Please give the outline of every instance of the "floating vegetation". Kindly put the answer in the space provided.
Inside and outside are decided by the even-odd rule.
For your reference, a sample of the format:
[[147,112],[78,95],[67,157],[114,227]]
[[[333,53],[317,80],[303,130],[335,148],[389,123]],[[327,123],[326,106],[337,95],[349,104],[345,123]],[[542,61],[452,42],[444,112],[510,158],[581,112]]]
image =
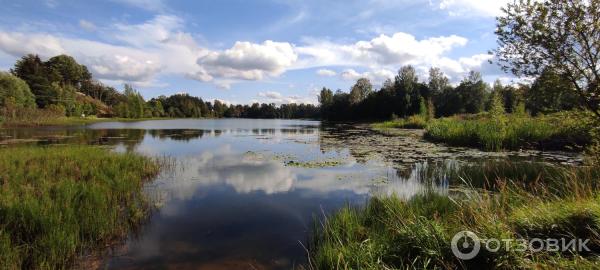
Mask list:
[[287,166],[293,167],[308,168],[317,168],[330,167],[334,167],[338,166],[342,164],[342,162],[338,160],[313,161],[296,161],[293,160],[285,162],[286,167]]

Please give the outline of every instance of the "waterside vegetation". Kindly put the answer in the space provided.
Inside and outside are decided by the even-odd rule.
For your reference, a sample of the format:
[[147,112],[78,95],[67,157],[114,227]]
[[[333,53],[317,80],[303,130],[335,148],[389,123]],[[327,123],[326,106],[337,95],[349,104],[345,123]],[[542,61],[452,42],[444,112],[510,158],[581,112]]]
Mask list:
[[[539,164],[531,167],[504,162],[489,162],[480,166],[469,166],[461,168],[450,174],[453,182],[472,183],[455,190],[442,192],[429,189],[407,200],[396,197],[373,198],[363,207],[347,206],[315,225],[315,232],[310,249],[310,265],[312,269],[521,269],[566,269],[599,268],[600,264],[595,254],[599,253],[600,208],[598,188],[600,181],[600,170],[596,167],[569,168],[565,167],[552,167]],[[451,241],[454,235],[462,231],[472,231],[481,239],[508,239],[509,245],[500,245],[498,250],[487,251],[484,247],[476,257],[470,260],[460,260],[452,252]],[[539,252],[518,248],[518,239],[530,241],[534,238],[547,239],[564,239],[567,243],[575,239],[591,239],[587,245],[590,251],[579,252],[574,250]]]
[[0,219],[0,265],[4,269],[62,269],[70,267],[78,256],[121,239],[138,226],[147,215],[149,210],[148,203],[142,193],[142,184],[157,174],[159,169],[158,163],[148,158],[129,153],[123,154],[112,152],[103,148],[88,146],[58,146],[40,147],[21,146],[14,148],[0,148]]

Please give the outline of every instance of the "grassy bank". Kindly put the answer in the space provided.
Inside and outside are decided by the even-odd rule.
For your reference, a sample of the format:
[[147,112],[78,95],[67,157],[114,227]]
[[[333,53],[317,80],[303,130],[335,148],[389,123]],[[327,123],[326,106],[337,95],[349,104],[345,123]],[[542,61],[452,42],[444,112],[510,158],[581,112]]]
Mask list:
[[9,269],[58,269],[68,267],[77,255],[87,250],[106,245],[124,236],[147,215],[147,204],[141,192],[143,181],[152,177],[158,172],[158,165],[147,158],[132,154],[117,154],[101,148],[85,146],[56,146],[44,148],[32,147],[0,148],[0,265]]
[[426,127],[427,121],[426,117],[419,115],[414,115],[407,118],[393,120],[377,123],[371,124],[372,128],[379,129],[401,128],[406,129],[422,129]]
[[127,122],[149,120],[164,120],[170,118],[101,118],[93,116],[83,117],[68,117],[65,116],[61,117],[50,117],[46,118],[26,119],[15,119],[0,121],[0,127],[6,128],[17,127],[30,127],[53,126],[70,126],[85,125],[100,122],[109,122],[114,121]]
[[425,137],[430,140],[456,146],[462,146],[477,147],[488,151],[509,150],[517,150],[523,148],[546,150],[579,150],[592,141],[589,134],[590,122],[586,120],[586,116],[582,113],[559,113],[551,115],[535,117],[524,115],[505,115],[497,117],[491,117],[485,114],[472,116],[459,116],[437,119],[427,124]]
[[[345,207],[326,219],[323,223],[317,225],[316,232],[310,248],[310,268],[315,269],[533,269],[579,269],[600,268],[597,255],[600,250],[600,195],[597,191],[600,178],[598,168],[561,168],[539,174],[527,173],[517,176],[516,171],[498,174],[503,168],[491,169],[489,164],[487,169],[470,168],[459,173],[465,178],[491,176],[484,181],[490,183],[488,189],[465,188],[448,196],[427,191],[406,201],[393,197],[371,199],[365,207]],[[473,260],[460,260],[452,253],[451,240],[456,233],[465,230],[472,231],[480,238],[511,239],[510,245],[501,245],[497,253],[483,249]],[[516,239],[530,240],[534,238],[552,239],[590,239],[588,246],[593,252],[538,252],[518,250]]]

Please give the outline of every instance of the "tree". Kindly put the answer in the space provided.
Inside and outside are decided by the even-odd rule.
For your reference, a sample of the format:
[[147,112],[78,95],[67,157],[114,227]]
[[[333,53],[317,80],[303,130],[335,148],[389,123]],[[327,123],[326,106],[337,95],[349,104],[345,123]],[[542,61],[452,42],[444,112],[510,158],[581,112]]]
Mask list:
[[546,69],[533,83],[529,89],[525,93],[525,103],[526,107],[533,115],[537,115],[539,113],[549,113],[573,109],[579,104],[579,97],[576,93],[573,86],[567,79],[550,69]]
[[504,14],[497,18],[497,25],[498,47],[495,51],[500,64],[505,71],[509,71],[518,76],[538,77],[547,69],[551,69],[568,80],[572,86],[572,90],[566,90],[576,92],[581,98],[582,103],[600,118],[600,41],[600,0],[546,0],[542,1],[518,0],[503,9]]
[[144,100],[140,93],[135,90],[131,85],[125,83],[124,87],[124,91],[125,101],[121,102],[115,106],[115,111],[118,116],[126,118],[142,118],[145,114],[145,109],[146,105]]
[[333,93],[330,89],[323,87],[318,98],[319,102],[322,107],[325,107],[331,105],[333,101]]
[[37,105],[43,108],[50,104],[54,104],[54,97],[52,95],[52,87],[50,82],[47,77],[48,73],[45,66],[39,57],[36,55],[29,54],[29,55],[24,56],[16,62],[14,67],[11,71],[12,74],[24,80],[29,86],[32,92],[35,96]]
[[324,118],[329,118],[331,113],[330,111],[333,103],[333,93],[330,89],[323,87],[318,98],[319,104],[320,104],[321,114]]
[[50,74],[54,74],[54,78],[50,81],[55,82],[59,82],[64,85],[79,85],[83,81],[85,77],[90,76],[89,72],[85,66],[79,65],[73,57],[64,54],[62,55],[54,56],[44,63],[47,68],[47,72]]
[[398,112],[401,116],[405,116],[411,114],[417,113],[419,109],[421,97],[418,84],[418,76],[416,75],[416,71],[413,66],[408,65],[403,67],[399,70],[398,74],[395,78],[395,84],[397,100],[399,108]]
[[6,106],[8,99],[11,99],[11,105],[18,107],[31,108],[35,107],[35,98],[26,82],[19,78],[8,73],[4,72],[0,72],[0,106]]
[[469,113],[478,113],[484,110],[484,105],[486,89],[486,85],[482,78],[480,73],[473,71],[471,71],[468,76],[464,79],[456,89],[460,97],[462,107],[460,112]]
[[352,87],[350,93],[350,103],[353,104],[357,104],[361,102],[366,99],[368,95],[372,93],[372,85],[369,79],[365,78],[361,78],[357,80],[357,81]]
[[428,85],[431,96],[434,98],[440,94],[445,88],[449,86],[449,80],[443,73],[439,68],[436,68],[432,67],[429,71],[429,80]]

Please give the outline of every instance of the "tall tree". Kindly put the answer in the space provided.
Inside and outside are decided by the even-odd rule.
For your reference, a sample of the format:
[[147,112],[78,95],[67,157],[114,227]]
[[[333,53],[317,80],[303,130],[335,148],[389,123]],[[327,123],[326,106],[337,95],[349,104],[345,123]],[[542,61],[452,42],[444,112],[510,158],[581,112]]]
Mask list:
[[445,88],[449,86],[449,80],[439,68],[432,67],[429,71],[429,80],[428,85],[431,95],[434,97],[440,94]]
[[361,78],[357,80],[357,81],[352,87],[350,93],[350,100],[351,104],[357,104],[361,102],[366,99],[368,95],[372,93],[372,85],[369,79],[365,78]]
[[579,104],[579,97],[575,91],[573,86],[567,79],[550,69],[546,69],[533,83],[529,89],[525,93],[526,107],[531,113],[535,115],[539,113],[549,113],[573,109]]
[[549,68],[568,79],[576,93],[581,96],[584,105],[600,117],[600,0],[546,0],[540,1],[518,0],[503,9],[504,14],[497,18],[497,33],[499,46],[495,51],[502,67],[518,76],[524,75],[536,78]]
[[481,75],[479,72],[471,71],[468,75],[460,84],[456,89],[456,90],[460,96],[461,102],[462,107],[461,112],[468,113],[478,113],[483,111],[484,107],[486,90],[487,86],[483,80]]
[[12,74],[24,80],[29,86],[32,92],[35,96],[37,105],[42,108],[54,102],[55,97],[52,96],[53,90],[50,82],[47,77],[48,73],[44,64],[37,55],[30,54],[25,56],[24,56],[16,62],[14,67],[11,71]]
[[52,82],[59,82],[64,85],[68,84],[69,85],[79,86],[80,83],[90,75],[86,67],[78,64],[74,58],[65,54],[51,57],[45,64],[47,68],[49,74],[55,74]]
[[395,79],[395,83],[396,93],[399,109],[398,113],[402,116],[405,116],[416,113],[418,112],[421,99],[420,91],[418,81],[418,77],[416,71],[414,67],[410,65],[407,66],[403,66],[399,71]]

